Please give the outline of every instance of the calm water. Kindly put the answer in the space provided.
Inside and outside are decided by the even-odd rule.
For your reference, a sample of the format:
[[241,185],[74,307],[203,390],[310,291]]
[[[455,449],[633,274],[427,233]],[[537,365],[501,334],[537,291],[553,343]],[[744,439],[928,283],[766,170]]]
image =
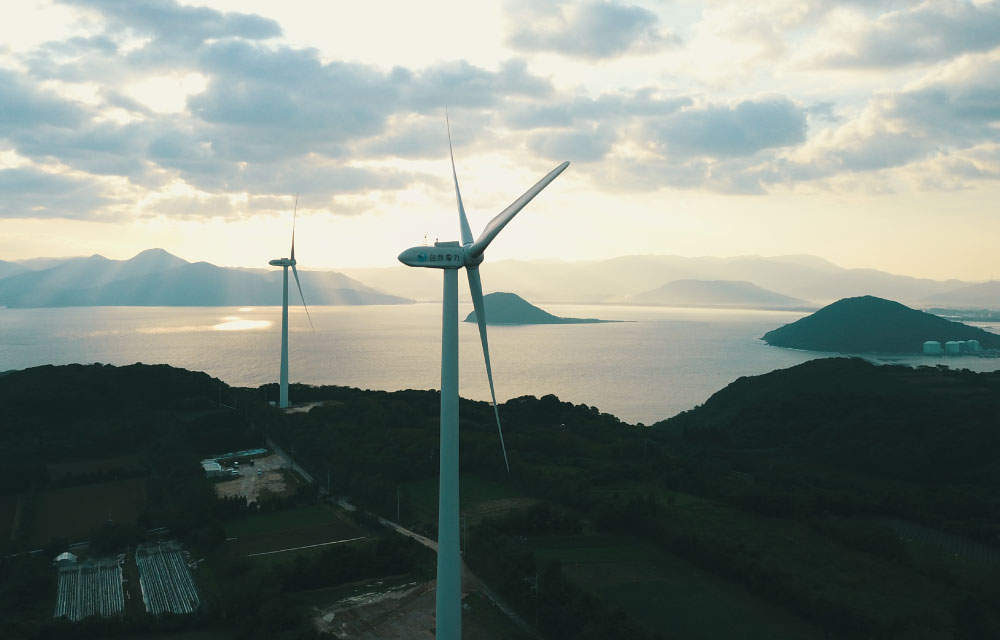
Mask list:
[[[499,401],[523,395],[555,394],[565,401],[596,406],[629,422],[652,423],[703,403],[709,396],[737,378],[787,367],[824,355],[769,347],[757,339],[767,331],[800,318],[803,313],[791,312],[601,306],[545,305],[547,311],[563,316],[629,320],[622,323],[579,325],[494,326],[489,329],[491,356]],[[113,364],[164,363],[208,373],[236,386],[254,386],[278,380],[280,341],[280,307],[234,308],[181,308],[105,307],[56,309],[0,309],[0,371],[46,364],[103,362]],[[397,306],[311,307],[315,332],[311,331],[302,309],[290,310],[290,379],[294,382],[344,385],[383,390],[439,388],[440,303]],[[487,401],[489,392],[476,325],[460,323],[460,395]],[[898,358],[894,362],[933,364],[942,363],[978,370],[1000,369],[1000,359],[963,358]],[[472,310],[469,303],[460,307],[461,319]]]

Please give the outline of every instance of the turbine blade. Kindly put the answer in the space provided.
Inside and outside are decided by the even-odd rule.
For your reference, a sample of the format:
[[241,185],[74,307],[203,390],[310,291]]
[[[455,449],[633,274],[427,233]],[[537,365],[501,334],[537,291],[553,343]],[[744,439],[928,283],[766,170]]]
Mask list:
[[299,291],[303,306],[307,314],[307,318],[309,321],[312,330],[314,331],[314,326],[311,321],[311,317],[309,313],[308,308],[305,301],[296,267],[294,263],[291,266],[296,283]]
[[460,192],[454,160],[450,130],[450,122],[448,118],[448,113],[446,108],[446,124],[448,132],[449,151],[450,155],[459,214],[459,218],[462,241],[463,246],[471,244],[473,240],[472,234],[464,208]]
[[294,241],[295,239],[295,221],[297,210],[297,206],[298,192],[295,197],[295,202],[293,212],[293,229],[291,246],[290,257],[291,261],[295,259]]
[[509,474],[510,469],[505,447],[495,394],[488,346],[485,309],[480,276],[478,267],[467,267],[471,295],[475,309],[481,339],[494,412],[506,468]]
[[488,223],[479,237],[467,251],[467,255],[474,259],[481,255],[506,224],[540,192],[568,167],[570,163],[566,161],[554,169]]

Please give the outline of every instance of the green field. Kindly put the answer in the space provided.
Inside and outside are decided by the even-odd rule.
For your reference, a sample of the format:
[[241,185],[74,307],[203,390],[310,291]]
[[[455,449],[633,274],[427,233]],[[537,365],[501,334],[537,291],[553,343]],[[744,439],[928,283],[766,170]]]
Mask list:
[[739,638],[749,640],[779,638],[811,640],[825,637],[820,630],[776,607],[755,597],[745,590],[704,571],[680,558],[641,541],[622,536],[546,537],[535,542],[535,551],[539,559],[559,560],[565,574],[578,585],[609,600],[650,629],[667,631],[676,636],[694,640],[716,638]]
[[[314,505],[283,511],[273,512],[241,518],[226,524],[227,538],[234,538],[227,542],[237,555],[247,555],[320,544],[368,535],[365,531],[345,517],[340,509],[326,505]],[[319,551],[324,547],[313,547],[314,551],[302,550],[307,553]]]
[[[513,509],[525,507],[535,503],[534,499],[524,497],[511,487],[495,483],[470,474],[461,474],[460,479],[460,509],[462,517],[467,517],[469,525],[477,523],[484,518],[502,514]],[[403,485],[410,498],[410,506],[419,518],[428,522],[435,522],[437,517],[438,493],[438,482],[437,477],[410,483]]]
[[14,533],[13,528],[14,520],[17,508],[18,498],[18,494],[2,494],[0,497],[0,541],[10,540]]
[[73,542],[85,539],[90,532],[109,520],[125,523],[134,523],[146,499],[146,480],[142,478],[129,478],[122,480],[46,490],[38,493],[35,499],[36,514],[31,539],[33,545],[43,545],[53,538],[65,538]]
[[47,472],[50,480],[57,482],[68,476],[77,476],[115,472],[120,470],[131,475],[145,471],[138,456],[134,455],[127,455],[110,458],[47,464]]

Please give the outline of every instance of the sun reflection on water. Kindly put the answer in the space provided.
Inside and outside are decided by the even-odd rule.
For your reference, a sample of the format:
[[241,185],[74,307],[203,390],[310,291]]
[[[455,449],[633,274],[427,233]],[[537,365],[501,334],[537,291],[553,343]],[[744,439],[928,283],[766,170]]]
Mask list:
[[222,322],[212,326],[213,330],[228,331],[239,331],[259,329],[264,329],[271,326],[273,322],[266,320],[250,320],[241,318],[237,316],[224,317]]

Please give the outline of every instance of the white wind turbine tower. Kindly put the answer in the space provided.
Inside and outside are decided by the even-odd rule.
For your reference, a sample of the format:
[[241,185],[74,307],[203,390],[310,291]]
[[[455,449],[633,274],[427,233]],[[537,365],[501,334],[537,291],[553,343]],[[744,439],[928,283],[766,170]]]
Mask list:
[[310,326],[313,327],[305,301],[296,268],[294,241],[295,235],[295,216],[297,212],[297,195],[293,215],[293,227],[290,257],[270,260],[269,265],[283,267],[282,329],[281,338],[281,351],[279,397],[278,407],[283,408],[288,407],[288,278],[288,268],[291,267]]
[[569,165],[568,161],[558,166],[489,222],[479,237],[474,242],[462,202],[454,161],[449,127],[449,144],[462,241],[436,242],[433,247],[423,246],[413,247],[402,252],[397,258],[407,266],[438,268],[443,270],[442,359],[441,367],[439,509],[436,604],[436,638],[458,640],[461,636],[461,567],[459,543],[458,327],[458,269],[466,267],[472,300],[475,308],[501,446],[506,464],[507,460],[497,408],[487,343],[486,322],[482,288],[478,267],[483,262],[485,249],[511,219]]

